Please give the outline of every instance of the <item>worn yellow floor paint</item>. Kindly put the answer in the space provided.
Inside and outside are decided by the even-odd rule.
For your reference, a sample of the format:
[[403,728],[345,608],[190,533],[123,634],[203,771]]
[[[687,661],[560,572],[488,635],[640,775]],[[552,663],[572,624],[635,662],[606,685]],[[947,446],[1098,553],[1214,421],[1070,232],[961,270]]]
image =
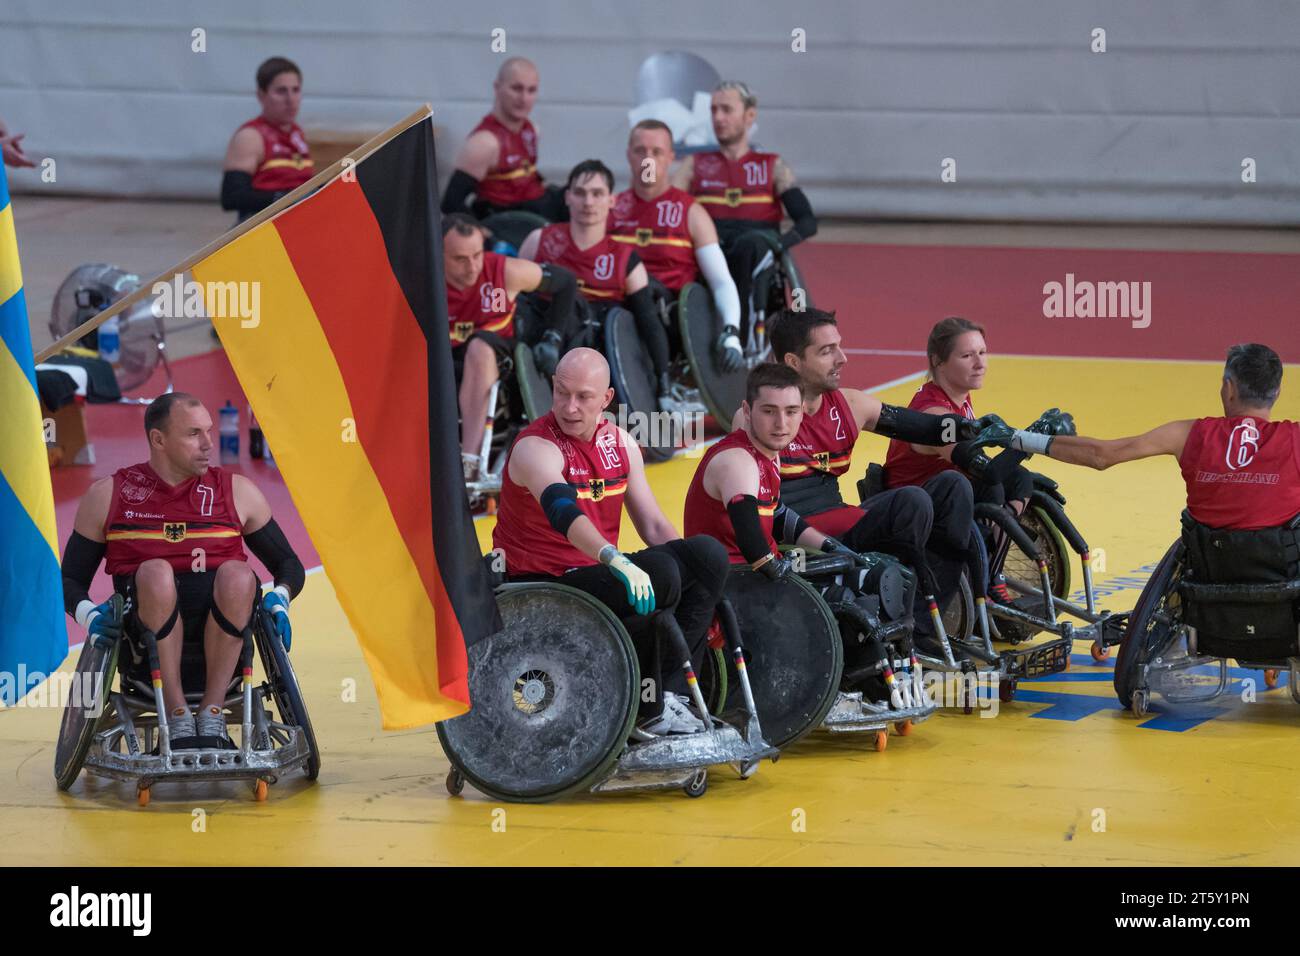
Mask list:
[[[15,708],[0,715],[0,864],[245,864],[252,860],[297,864],[867,864],[1294,864],[1300,861],[1300,799],[1290,769],[1300,761],[1300,711],[1284,688],[1222,705],[1223,715],[1179,734],[1150,729],[1125,712],[1108,709],[1072,721],[1035,718],[1051,705],[1017,700],[989,719],[947,710],[877,754],[863,736],[814,734],[746,782],[716,770],[705,798],[691,801],[679,792],[590,796],[544,806],[497,805],[468,789],[464,798],[448,798],[442,784],[448,766],[432,731],[382,734],[370,679],[326,576],[317,573],[295,605],[294,657],[324,752],[320,783],[285,778],[257,805],[244,786],[156,786],[150,807],[137,808],[130,787],[84,775],[67,795],[55,790],[51,769],[60,713],[52,708]],[[1209,364],[997,359],[976,405],[1023,426],[1050,404],[1071,409],[1084,433],[1114,438],[1178,417],[1216,413],[1219,368]],[[1107,549],[1099,585],[1156,561],[1175,534],[1184,493],[1172,459],[1096,473],[1035,459],[1067,492],[1070,512],[1093,546]],[[1093,666],[1080,643],[1070,675],[1100,674],[1100,683],[1057,681],[1022,685],[1022,689],[1112,702],[1107,665]],[[680,523],[681,504],[695,461],[677,460],[651,469],[652,481],[669,516]],[[882,455],[884,442],[873,437],[860,442],[853,474]],[[1300,389],[1294,382],[1277,409],[1279,417],[1300,418]],[[1137,596],[1131,588],[1102,599],[1103,606],[1126,610]],[[910,382],[880,392],[886,400],[904,402],[916,385]],[[356,702],[343,700],[348,682],[355,682]],[[477,523],[486,547],[491,521]]]

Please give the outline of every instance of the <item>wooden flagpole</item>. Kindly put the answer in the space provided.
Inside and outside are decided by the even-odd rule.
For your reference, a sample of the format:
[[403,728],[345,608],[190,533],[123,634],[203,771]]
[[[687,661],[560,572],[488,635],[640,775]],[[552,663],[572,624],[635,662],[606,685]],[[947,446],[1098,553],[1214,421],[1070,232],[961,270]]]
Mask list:
[[78,340],[109,319],[150,295],[155,284],[161,282],[170,283],[176,274],[188,272],[193,266],[251,230],[274,218],[289,207],[342,172],[349,163],[355,165],[409,128],[431,116],[431,106],[426,104],[396,124],[360,146],[257,214],[206,245],[199,250],[99,313],[35,355],[35,363],[39,364]]

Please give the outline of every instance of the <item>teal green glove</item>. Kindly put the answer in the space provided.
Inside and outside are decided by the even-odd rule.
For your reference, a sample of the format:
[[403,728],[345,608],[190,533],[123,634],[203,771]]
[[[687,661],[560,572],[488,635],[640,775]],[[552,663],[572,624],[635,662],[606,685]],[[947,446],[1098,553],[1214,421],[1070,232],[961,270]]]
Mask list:
[[630,561],[626,556],[616,550],[611,544],[601,551],[600,560],[608,566],[612,573],[624,583],[629,603],[639,615],[650,615],[655,609],[655,597],[652,585],[648,574]]

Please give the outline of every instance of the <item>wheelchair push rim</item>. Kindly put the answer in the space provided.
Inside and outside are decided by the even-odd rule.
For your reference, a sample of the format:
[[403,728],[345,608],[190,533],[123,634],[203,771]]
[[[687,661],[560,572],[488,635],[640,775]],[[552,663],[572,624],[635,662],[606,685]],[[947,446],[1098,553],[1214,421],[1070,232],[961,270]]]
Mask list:
[[276,634],[268,611],[258,608],[254,636],[272,694],[282,723],[301,728],[310,752],[303,768],[308,780],[315,781],[319,774],[321,762],[319,749],[302,694],[289,658],[289,654]]
[[[59,789],[65,791],[74,783],[84,766],[96,733],[108,708],[108,700],[116,673],[121,640],[114,641],[106,647],[97,645],[88,637],[82,647],[72,685],[72,695],[65,705],[55,755],[55,777]],[[95,696],[85,707],[86,686],[94,692]],[[113,595],[120,617],[122,602],[120,595]]]
[[709,413],[724,430],[729,429],[732,418],[744,396],[744,388],[749,369],[746,363],[733,373],[724,373],[715,366],[713,347],[718,327],[715,310],[708,290],[700,283],[689,283],[679,292],[677,318],[683,349],[702,401]]
[[1149,661],[1167,648],[1184,633],[1181,624],[1181,598],[1176,590],[1183,560],[1183,546],[1181,539],[1170,546],[1147,583],[1128,619],[1115,664],[1113,683],[1119,703],[1126,709],[1133,709],[1135,693],[1149,691],[1144,672]]
[[640,338],[633,315],[625,308],[616,305],[609,308],[604,317],[603,334],[606,355],[610,366],[611,384],[615,391],[615,400],[627,414],[616,415],[616,419],[638,443],[647,462],[667,461],[675,451],[684,423],[674,422],[670,416],[658,410],[657,389],[651,360]]
[[625,629],[614,613],[590,595],[557,582],[504,585],[496,595],[505,628],[468,648],[471,711],[436,725],[439,738],[453,768],[481,792],[493,798],[518,802],[544,802],[589,789],[609,776],[626,745],[636,719],[640,679],[636,654]]
[[514,353],[516,381],[525,414],[529,421],[535,421],[549,412],[552,404],[552,388],[550,382],[538,369],[531,350],[526,344],[520,342],[515,345]]

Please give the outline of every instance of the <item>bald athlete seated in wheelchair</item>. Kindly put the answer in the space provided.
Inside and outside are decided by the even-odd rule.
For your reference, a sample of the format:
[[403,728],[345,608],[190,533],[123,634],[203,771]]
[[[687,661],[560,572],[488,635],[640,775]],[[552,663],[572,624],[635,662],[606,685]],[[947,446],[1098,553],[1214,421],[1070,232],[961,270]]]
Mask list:
[[[171,392],[153,401],[144,415],[150,458],[93,484],[82,499],[63,560],[65,608],[88,632],[77,667],[78,692],[66,706],[56,753],[55,774],[60,789],[68,790],[84,767],[92,773],[135,783],[142,806],[154,782],[197,779],[247,779],[260,801],[280,775],[299,768],[313,781],[319,772],[319,752],[288,655],[291,638],[289,603],[303,587],[304,571],[260,491],[250,480],[210,464],[212,419],[198,398]],[[113,578],[114,596],[98,605],[89,599],[89,587],[102,559]],[[244,549],[245,543],[274,575],[275,586],[263,596]],[[257,652],[266,676],[260,686],[253,683],[253,652]],[[241,728],[238,745],[228,735],[228,719]]]
[[[784,747],[820,725],[834,731],[874,731],[877,750],[885,747],[890,723],[904,734],[934,712],[911,644],[912,604],[916,584],[913,572],[884,554],[859,554],[809,525],[780,503],[780,454],[798,432],[805,398],[799,374],[785,364],[763,363],[749,372],[739,427],[709,449],[699,465],[686,498],[684,521],[687,534],[709,534],[724,544],[733,563],[726,591],[739,615],[741,632],[752,655],[754,696],[765,729],[774,744]],[[826,553],[813,557],[781,555],[776,539]]]
[[1243,668],[1264,670],[1266,687],[1275,687],[1279,670],[1289,670],[1291,695],[1299,702],[1297,663],[1300,650],[1300,422],[1270,419],[1280,393],[1283,367],[1278,354],[1265,345],[1250,343],[1229,348],[1219,392],[1224,415],[1169,422],[1141,435],[1112,440],[1064,436],[1016,436],[1011,442],[1061,461],[1103,469],[1119,463],[1167,454],[1178,460],[1188,495],[1180,539],[1171,545],[1145,587],[1123,633],[1110,643],[1120,643],[1113,684],[1120,703],[1140,716],[1148,712],[1156,695],[1168,705],[1204,702],[1221,694],[1228,686],[1230,658]]
[[[763,738],[752,707],[735,723],[719,720],[697,676],[715,660],[705,640],[722,598],[728,565],[722,546],[708,536],[681,537],[656,503],[637,443],[601,413],[613,398],[607,363],[600,353],[582,346],[564,355],[556,370],[552,409],[522,432],[509,452],[493,542],[505,581],[497,597],[506,628],[469,648],[470,712],[440,725],[439,734],[453,767],[447,789],[456,794],[467,780],[483,793],[509,800],[546,801],[580,790],[682,787],[692,797],[704,793],[709,765],[730,764],[744,777],[753,773],[759,760],[777,753]],[[647,548],[625,555],[618,547],[624,504]],[[732,627],[725,637],[739,654],[738,636]]]

